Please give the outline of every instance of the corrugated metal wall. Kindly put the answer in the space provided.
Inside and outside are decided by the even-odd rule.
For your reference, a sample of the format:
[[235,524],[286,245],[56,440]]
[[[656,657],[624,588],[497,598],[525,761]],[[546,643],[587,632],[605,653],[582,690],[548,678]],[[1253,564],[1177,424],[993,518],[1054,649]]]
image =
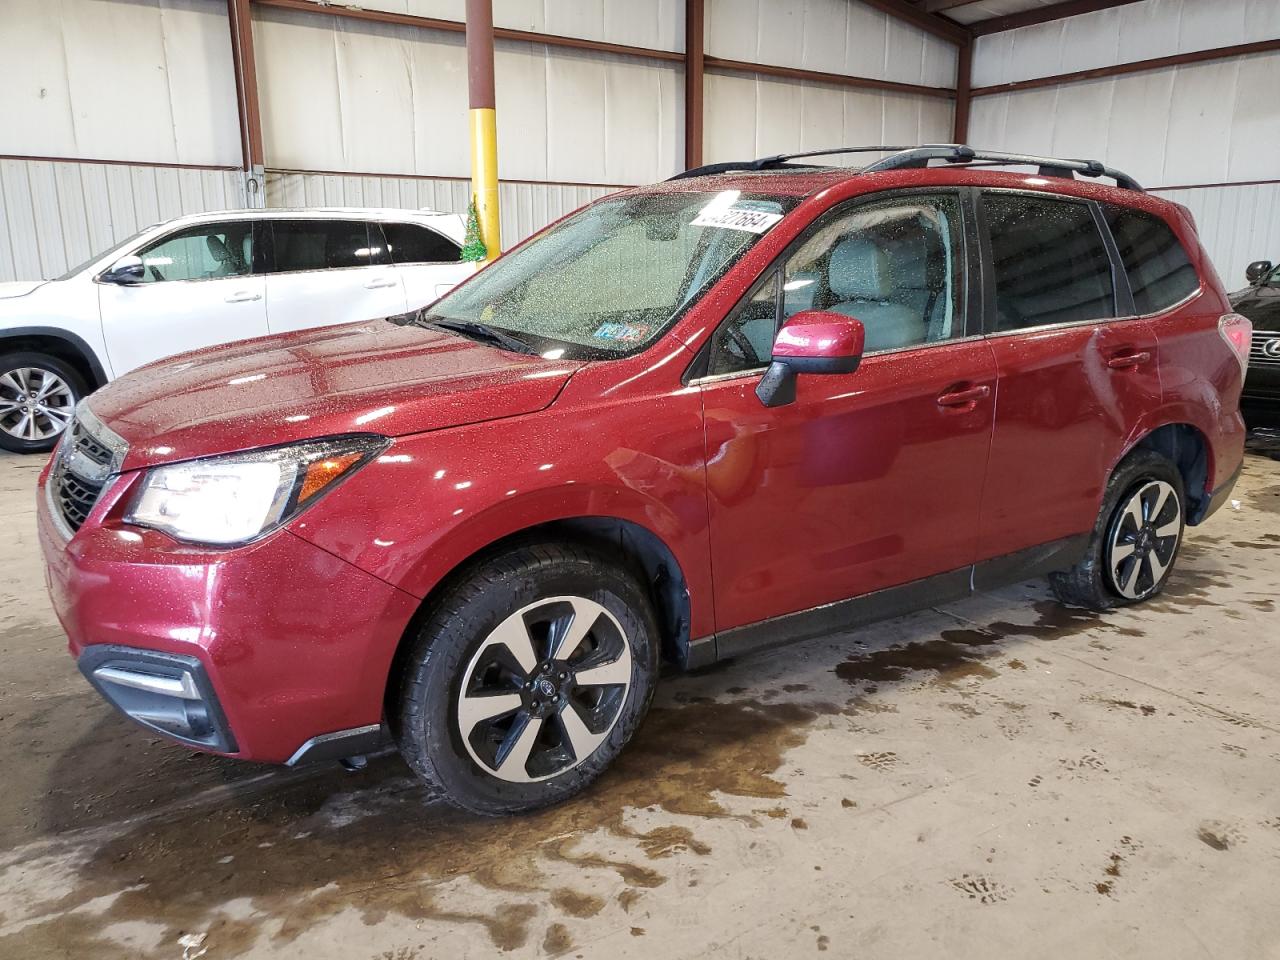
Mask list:
[[0,280],[52,278],[145,227],[183,214],[243,206],[240,171],[201,170],[119,164],[10,160],[0,159]]
[[[273,207],[316,206],[381,206],[417,209],[426,208],[446,212],[465,211],[470,191],[470,180],[443,178],[375,177],[268,171],[266,178],[267,205]],[[584,204],[614,191],[613,187],[584,187],[550,184],[522,184],[502,183],[500,187],[500,208],[504,241],[510,246]]]
[[[784,151],[857,144],[937,142],[950,140],[954,105],[950,99],[847,88],[828,84],[714,72],[706,74],[704,155],[708,162],[756,157]],[[954,86],[957,56],[955,47],[870,7],[847,0],[803,0],[793,3],[775,3],[770,0],[707,0],[706,53],[716,57],[931,86]]]
[[[1270,53],[975,98],[970,127],[970,142],[987,147],[1038,153],[1102,158],[1153,188],[1280,179],[1280,161],[1276,133],[1280,126],[1280,54]],[[991,85],[1280,36],[1280,4],[1270,0],[1147,0],[1112,9],[980,38],[975,51],[974,86]],[[1274,214],[1277,185],[1219,186],[1195,190],[1158,191],[1191,207],[1218,269],[1229,287],[1242,285],[1243,268],[1250,260],[1280,255],[1280,219]]]

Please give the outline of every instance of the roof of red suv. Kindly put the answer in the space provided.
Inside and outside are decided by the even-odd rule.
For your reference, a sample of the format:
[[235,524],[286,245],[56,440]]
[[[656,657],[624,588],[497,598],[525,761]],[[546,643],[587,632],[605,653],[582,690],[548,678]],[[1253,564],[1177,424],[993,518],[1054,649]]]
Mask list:
[[[1146,193],[1133,178],[1098,161],[1055,158],[979,150],[964,145],[934,144],[915,147],[855,147],[767,157],[755,160],[711,164],[678,174],[662,184],[635,189],[642,191],[720,191],[734,189],[781,196],[807,197],[837,185],[856,181],[866,192],[914,186],[981,186],[1036,190],[1120,204],[1158,212],[1167,217],[1181,206]],[[862,153],[867,152],[889,153],[864,167],[817,166],[795,161],[800,158]],[[998,167],[1033,167],[1030,172],[1012,172]]]

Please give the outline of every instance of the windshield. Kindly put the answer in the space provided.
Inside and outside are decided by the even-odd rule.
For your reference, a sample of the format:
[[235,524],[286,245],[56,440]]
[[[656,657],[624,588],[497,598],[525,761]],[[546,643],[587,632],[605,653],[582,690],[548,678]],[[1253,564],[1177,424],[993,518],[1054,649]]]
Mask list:
[[717,193],[669,193],[626,196],[597,202],[485,269],[472,280],[436,303],[420,319],[426,322],[482,324],[519,338],[536,351],[577,359],[610,358],[635,352],[654,341],[689,305],[797,203],[797,199],[726,191]]
[[68,270],[55,279],[59,281],[69,280],[99,260],[120,252],[135,242],[140,236],[154,228],[149,226],[118,243],[107,250],[99,252]]

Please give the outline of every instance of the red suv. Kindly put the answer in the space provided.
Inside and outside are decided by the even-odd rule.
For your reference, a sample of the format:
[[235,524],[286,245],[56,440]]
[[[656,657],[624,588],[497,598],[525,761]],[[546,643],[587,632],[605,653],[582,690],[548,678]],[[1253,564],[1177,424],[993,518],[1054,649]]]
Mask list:
[[[950,145],[902,149],[859,170],[814,167],[794,155],[693,170],[669,182],[608,196],[557,223],[418,314],[270,337],[178,356],[123,377],[88,398],[40,481],[39,524],[50,592],[82,673],[112,704],[144,725],[193,748],[278,763],[362,755],[389,733],[415,771],[462,807],[489,814],[528,810],[579,792],[620,752],[645,716],[663,659],[691,668],[1046,573],[1061,600],[1100,609],[1150,598],[1170,576],[1185,524],[1199,524],[1226,499],[1241,465],[1244,431],[1238,408],[1250,329],[1231,309],[1185,209],[1146,194],[1127,176],[1096,163],[987,153]],[[1031,165],[1031,175],[988,168]]]

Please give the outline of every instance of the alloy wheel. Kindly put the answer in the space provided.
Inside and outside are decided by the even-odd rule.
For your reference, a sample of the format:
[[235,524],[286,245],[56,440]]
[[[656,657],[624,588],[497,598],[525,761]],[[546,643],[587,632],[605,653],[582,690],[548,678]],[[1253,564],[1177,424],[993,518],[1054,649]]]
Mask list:
[[555,777],[583,763],[606,740],[620,716],[631,685],[632,659],[630,643],[617,618],[598,602],[579,596],[562,596],[540,600],[509,615],[485,638],[464,672],[456,706],[456,730],[472,759],[486,772],[504,781],[530,783]]
[[75,396],[69,384],[54,372],[38,367],[19,367],[0,374],[0,429],[10,436],[27,442],[47,440],[60,434],[66,428],[74,412]]
[[1123,505],[1113,524],[1108,546],[1108,572],[1113,588],[1123,597],[1130,600],[1140,600],[1154,593],[1163,580],[1177,550],[1182,528],[1182,507],[1176,491],[1168,482],[1154,479],[1137,489]]

